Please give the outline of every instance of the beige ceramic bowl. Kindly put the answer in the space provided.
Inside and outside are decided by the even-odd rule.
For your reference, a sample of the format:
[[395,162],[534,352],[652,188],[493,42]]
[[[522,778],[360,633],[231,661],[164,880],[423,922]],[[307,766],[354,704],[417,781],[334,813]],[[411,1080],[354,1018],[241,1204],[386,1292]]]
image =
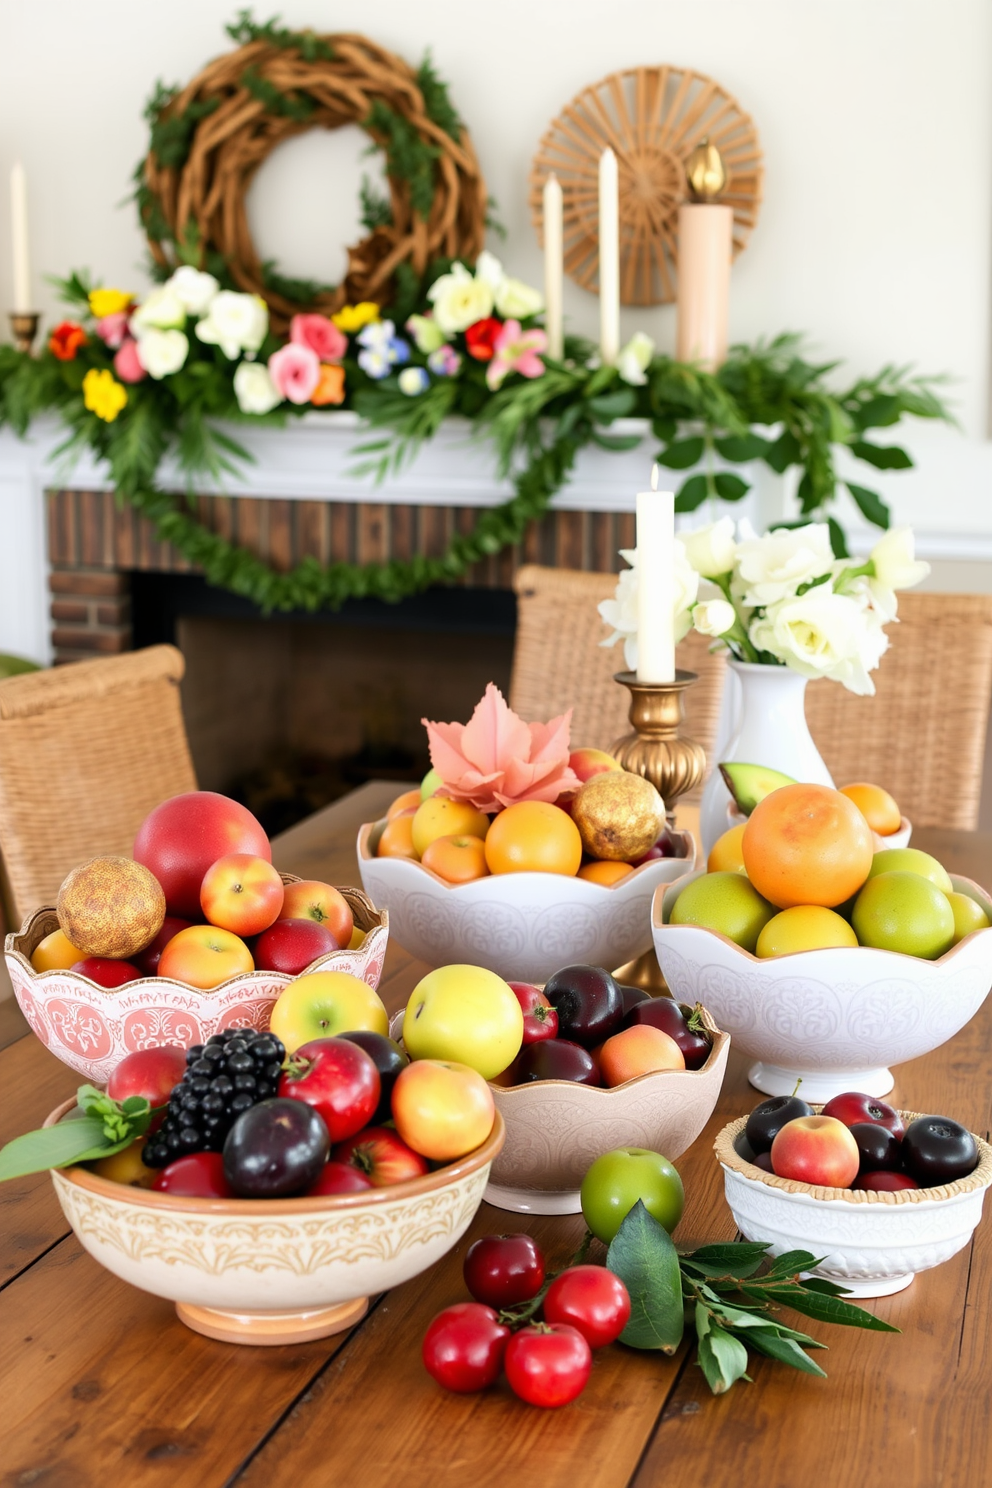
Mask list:
[[[122,1057],[140,1048],[174,1043],[187,1048],[232,1025],[268,1029],[272,1006],[293,976],[259,970],[230,980],[206,992],[169,978],[156,976],[140,978],[117,989],[107,989],[71,971],[35,972],[29,959],[40,941],[59,926],[54,908],[46,906],[28,918],[19,932],[6,936],[5,957],[17,1001],[33,1031],[56,1056],[91,1082],[103,1084]],[[339,950],[315,961],[306,971],[329,970],[349,972],[376,989],[381,975],[388,941],[388,914],[378,911],[362,891],[345,887],[340,890],[352,908],[356,926],[367,934],[358,950]],[[291,875],[283,875],[285,883],[299,881]]]
[[[264,1200],[183,1198],[115,1183],[79,1166],[52,1171],[52,1179],[65,1216],[84,1248],[104,1267],[129,1284],[174,1302],[180,1319],[196,1331],[227,1342],[274,1345],[324,1337],[350,1328],[366,1313],[369,1296],[397,1286],[431,1267],[460,1240],[481,1203],[491,1164],[503,1143],[506,1131],[497,1112],[491,1134],[482,1145],[453,1164],[395,1186],[346,1195]],[[45,1125],[53,1125],[75,1105],[71,1099],[51,1114]]]
[[[510,1088],[490,1083],[497,1109],[506,1125],[506,1142],[494,1163],[485,1198],[493,1206],[522,1213],[568,1214],[581,1212],[579,1189],[586,1171],[596,1158],[621,1146],[639,1146],[660,1152],[674,1160],[692,1144],[713,1112],[722,1086],[731,1042],[703,1008],[703,1022],[712,1036],[712,1048],[706,1063],[696,1071],[660,1071],[638,1077],[614,1088],[596,1088],[565,1080],[536,1081]],[[402,1012],[391,1020],[391,1036],[402,1038]]]
[[[916,1274],[939,1265],[965,1247],[980,1220],[986,1188],[992,1183],[992,1148],[978,1136],[979,1164],[973,1173],[953,1183],[934,1188],[882,1193],[806,1185],[769,1174],[741,1156],[740,1147],[747,1116],[729,1123],[716,1137],[715,1152],[724,1171],[726,1199],[739,1229],[746,1239],[768,1242],[775,1255],[801,1248],[822,1259],[812,1274],[842,1286],[858,1297],[884,1296],[901,1290],[911,1284]],[[921,1113],[901,1111],[907,1124]]]

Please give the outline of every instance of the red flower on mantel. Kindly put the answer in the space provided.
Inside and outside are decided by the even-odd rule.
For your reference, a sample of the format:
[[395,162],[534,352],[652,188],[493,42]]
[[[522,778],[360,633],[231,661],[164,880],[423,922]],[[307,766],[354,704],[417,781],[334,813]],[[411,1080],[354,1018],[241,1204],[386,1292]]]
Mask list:
[[502,329],[502,322],[494,317],[487,317],[472,324],[464,331],[468,354],[480,362],[488,362],[493,358],[496,339]]
[[49,350],[60,360],[65,361],[74,360],[79,349],[86,344],[88,339],[86,333],[80,324],[66,320],[57,325],[51,333],[48,343]]

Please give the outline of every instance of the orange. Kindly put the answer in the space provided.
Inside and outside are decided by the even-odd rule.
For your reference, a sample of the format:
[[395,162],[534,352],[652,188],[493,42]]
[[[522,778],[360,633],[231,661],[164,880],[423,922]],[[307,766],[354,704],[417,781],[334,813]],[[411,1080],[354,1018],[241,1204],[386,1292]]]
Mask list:
[[727,871],[745,873],[744,864],[741,849],[741,843],[746,825],[746,821],[728,829],[714,844],[707,861],[707,872]]
[[611,886],[629,874],[632,870],[632,865],[621,861],[593,860],[580,867],[577,877],[585,880],[607,886]]
[[33,969],[38,973],[54,970],[68,970],[78,961],[84,958],[84,953],[72,944],[61,929],[51,932],[40,941],[30,958]]
[[504,809],[494,819],[485,840],[485,858],[492,874],[533,871],[556,873],[569,876],[576,876],[582,860],[582,842],[576,824],[564,810],[548,802],[519,802]]
[[421,858],[423,865],[448,882],[456,884],[469,882],[488,875],[489,871],[486,863],[484,843],[479,837],[468,835],[450,835],[434,839],[427,847]]
[[413,820],[412,841],[417,853],[421,858],[429,843],[438,837],[456,835],[472,835],[481,839],[485,837],[489,828],[489,818],[469,803],[434,795],[423,801],[417,809]]
[[871,829],[858,807],[842,793],[826,786],[798,783],[779,788],[760,801],[748,819],[742,839],[742,852],[747,876],[759,894],[779,908],[808,905],[835,907],[850,898],[864,883],[871,869],[874,847]]
[[900,809],[893,797],[881,787],[867,783],[855,783],[840,788],[842,794],[852,801],[862,813],[873,831],[883,837],[899,831],[901,824],[901,814]]
[[419,858],[413,846],[412,825],[415,812],[405,811],[387,823],[380,837],[376,851],[376,856],[409,858],[415,861]]
[[410,810],[415,811],[421,803],[419,787],[405,792],[396,798],[388,808],[387,820],[391,820],[400,813]]

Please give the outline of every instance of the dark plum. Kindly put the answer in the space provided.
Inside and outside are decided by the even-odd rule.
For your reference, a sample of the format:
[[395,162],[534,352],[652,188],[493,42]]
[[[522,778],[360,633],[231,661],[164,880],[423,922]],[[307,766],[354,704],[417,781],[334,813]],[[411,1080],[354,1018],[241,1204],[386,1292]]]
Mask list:
[[559,1038],[576,1042],[586,1047],[595,1047],[620,1029],[624,1015],[623,1000],[620,987],[610,972],[601,967],[579,964],[565,967],[554,974],[544,987],[545,996],[558,1013],[559,1024],[558,1033]]
[[873,1171],[860,1174],[852,1185],[852,1189],[880,1192],[894,1192],[910,1189],[919,1189],[919,1184],[907,1174],[901,1172],[885,1171]]
[[304,1192],[316,1181],[328,1157],[330,1141],[326,1124],[317,1111],[303,1102],[292,1098],[279,1097],[261,1101],[238,1117],[227,1136],[223,1151],[224,1175],[236,1196],[247,1198],[281,1198]]
[[916,1118],[906,1129],[902,1144],[902,1161],[907,1172],[918,1181],[921,1187],[931,1187],[955,1181],[972,1172],[978,1161],[978,1149],[974,1137],[965,1127],[949,1118],[937,1115],[929,1115]]
[[399,1044],[387,1036],[368,1030],[361,1030],[339,1035],[356,1044],[369,1054],[378,1069],[381,1086],[380,1102],[375,1113],[368,1124],[375,1125],[391,1119],[391,1092],[396,1079],[401,1071],[409,1062],[409,1058]]
[[629,1015],[636,1006],[647,1001],[653,1000],[652,994],[639,987],[619,983],[625,1018],[625,1026],[629,1026]]
[[[681,1005],[668,996],[660,996],[635,1006],[625,1018],[624,1027],[630,1027],[641,1023],[653,1026],[672,1037],[684,1055],[687,1069],[698,1069],[706,1062],[711,1050],[710,1042],[701,1031],[702,1025],[691,1013],[687,1016]],[[691,1026],[694,1020],[697,1027]]]
[[515,1084],[531,1083],[540,1080],[565,1080],[599,1087],[602,1082],[597,1064],[588,1051],[575,1042],[556,1038],[524,1046],[514,1065]]
[[755,1154],[769,1151],[777,1134],[789,1121],[814,1114],[811,1106],[796,1096],[778,1096],[763,1102],[754,1108],[748,1118],[745,1130],[746,1138]]
[[857,1144],[860,1158],[859,1175],[877,1171],[896,1171],[901,1165],[901,1140],[890,1130],[874,1120],[851,1125],[849,1129]]

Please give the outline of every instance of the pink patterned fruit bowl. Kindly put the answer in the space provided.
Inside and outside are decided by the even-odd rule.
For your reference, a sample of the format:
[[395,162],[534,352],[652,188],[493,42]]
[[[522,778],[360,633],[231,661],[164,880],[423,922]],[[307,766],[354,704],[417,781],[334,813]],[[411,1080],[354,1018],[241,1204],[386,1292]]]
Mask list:
[[[29,960],[40,940],[59,927],[54,907],[45,907],[30,915],[19,932],[6,936],[5,956],[16,999],[31,1028],[52,1053],[91,1082],[104,1084],[118,1061],[138,1048],[174,1043],[187,1048],[232,1025],[267,1028],[273,1005],[293,976],[259,970],[235,977],[211,990],[200,990],[163,976],[143,977],[110,990],[66,969],[37,973]],[[359,977],[375,990],[381,977],[388,937],[388,913],[378,911],[367,896],[358,889],[343,887],[340,891],[353,911],[355,926],[366,934],[358,949],[336,951],[317,960],[305,969],[343,971]],[[286,873],[284,883],[299,881]]]

